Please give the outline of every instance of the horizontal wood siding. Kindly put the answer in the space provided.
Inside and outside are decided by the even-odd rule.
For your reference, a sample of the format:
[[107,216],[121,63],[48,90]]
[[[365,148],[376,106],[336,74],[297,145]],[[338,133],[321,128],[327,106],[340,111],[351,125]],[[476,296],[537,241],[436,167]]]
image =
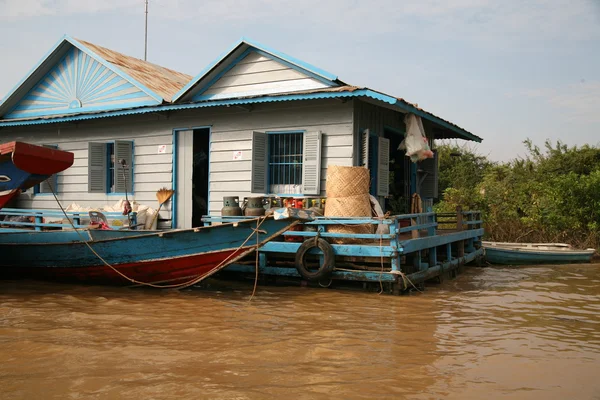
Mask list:
[[[65,207],[73,203],[88,207],[96,207],[114,204],[124,196],[87,193],[87,151],[88,141],[134,140],[134,194],[129,196],[142,204],[157,208],[156,191],[162,187],[172,188],[172,129],[190,129],[194,127],[210,126],[210,177],[209,209],[211,214],[218,215],[222,207],[222,197],[229,196],[250,197],[252,131],[283,131],[292,130],[319,131],[323,133],[321,180],[321,193],[325,194],[326,169],[328,165],[352,165],[353,143],[353,107],[351,102],[343,103],[337,100],[280,102],[255,105],[251,112],[237,107],[211,108],[181,111],[169,114],[143,115],[85,121],[75,126],[66,124],[4,129],[0,132],[0,139],[4,142],[16,139],[37,144],[57,144],[61,150],[74,151],[77,165],[58,175],[59,200]],[[35,195],[27,192],[19,198],[19,207],[57,209],[53,195]],[[167,202],[160,212],[166,226],[171,215],[171,202]],[[241,159],[233,161],[233,151],[242,151]],[[166,145],[166,153],[158,154],[158,145]]]
[[205,91],[201,96],[210,96],[214,98],[227,98],[251,95],[280,93],[315,89],[327,87],[325,84],[283,64],[252,51],[234,67],[228,71]]
[[[130,140],[134,142],[134,193],[128,193],[130,201],[134,200],[141,205],[147,205],[155,209],[158,207],[156,196],[157,190],[164,186],[172,188],[172,130],[169,126],[157,127],[148,121],[144,123],[131,125],[121,118],[122,123],[117,124],[109,120],[101,120],[82,124],[78,127],[73,126],[47,127],[30,129],[24,128],[12,129],[18,136],[18,140],[36,144],[56,144],[60,150],[74,152],[74,163],[72,167],[58,174],[57,181],[58,199],[64,207],[74,204],[84,207],[101,207],[107,205],[111,206],[126,197],[122,194],[88,193],[88,142],[106,142],[116,140]],[[19,197],[18,206],[25,208],[58,209],[58,206],[52,194],[40,194],[34,195],[31,189]],[[161,218],[170,219],[171,215],[170,201],[161,210]],[[158,145],[166,145],[166,154],[158,154]],[[2,142],[7,134],[2,133]]]

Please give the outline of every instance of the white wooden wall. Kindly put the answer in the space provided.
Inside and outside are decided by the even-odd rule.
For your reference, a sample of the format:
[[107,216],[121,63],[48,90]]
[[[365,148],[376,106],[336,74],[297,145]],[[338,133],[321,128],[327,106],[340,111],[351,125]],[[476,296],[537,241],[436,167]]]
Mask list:
[[[59,200],[65,207],[72,203],[94,207],[116,203],[122,196],[87,193],[87,147],[89,141],[105,141],[120,139],[134,141],[134,200],[157,208],[156,191],[162,187],[172,188],[172,151],[173,129],[211,126],[209,208],[211,215],[218,215],[222,207],[222,196],[250,197],[252,131],[317,130],[323,132],[321,175],[321,191],[324,196],[327,165],[352,165],[353,149],[353,102],[342,103],[338,100],[315,100],[258,104],[250,111],[236,107],[195,109],[168,114],[152,114],[85,121],[74,124],[55,124],[38,127],[15,127],[0,130],[0,141],[20,140],[36,144],[57,144],[60,149],[75,152],[74,166],[58,175]],[[52,195],[25,193],[19,199],[19,207],[58,209]],[[171,218],[171,201],[161,209],[161,218]],[[158,145],[166,145],[166,154],[157,154]],[[242,151],[241,159],[233,160],[233,151]]]
[[325,84],[283,64],[255,52],[251,52],[205,91],[201,96],[209,96],[214,99],[229,98],[252,95],[259,95],[290,92],[328,87]]
[[[2,142],[9,135],[8,140],[20,140],[35,144],[56,144],[60,150],[73,152],[75,157],[73,166],[58,174],[58,199],[65,208],[73,203],[88,207],[99,207],[105,205],[112,205],[124,198],[124,195],[113,195],[97,193],[88,193],[88,142],[105,142],[117,139],[134,141],[134,194],[129,193],[130,199],[157,209],[156,191],[164,186],[170,188],[172,184],[172,130],[157,126],[149,121],[136,125],[118,123],[114,120],[97,121],[77,126],[67,126],[63,124],[59,127],[50,125],[42,128],[23,127],[0,131]],[[52,194],[34,194],[30,190],[19,197],[19,207],[30,208],[57,209],[58,207]],[[170,203],[161,209],[161,218],[170,218]],[[158,154],[158,145],[166,145],[166,153]],[[121,117],[120,122],[126,121]]]

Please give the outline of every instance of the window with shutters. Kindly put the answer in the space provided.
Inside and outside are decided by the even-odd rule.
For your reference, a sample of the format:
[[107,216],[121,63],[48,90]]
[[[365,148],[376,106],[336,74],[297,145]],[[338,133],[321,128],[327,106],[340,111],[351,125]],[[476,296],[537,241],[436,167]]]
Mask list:
[[133,142],[129,141],[115,141],[113,142],[90,142],[88,149],[88,192],[95,193],[122,194],[126,192],[133,193]]
[[265,193],[293,195],[303,194],[308,195],[318,195],[320,191],[321,132],[287,131],[289,132],[254,132],[253,136],[252,165],[252,193]]
[[298,194],[302,193],[302,177],[303,155],[303,132],[287,132],[283,133],[269,133],[267,146],[268,150],[268,185],[269,193],[284,194]]
[[[54,174],[44,181],[38,184],[33,187],[33,193],[37,195],[38,194],[52,194],[52,192],[58,193],[58,174]],[[49,148],[58,149],[58,145],[47,145],[45,144],[41,146]]]

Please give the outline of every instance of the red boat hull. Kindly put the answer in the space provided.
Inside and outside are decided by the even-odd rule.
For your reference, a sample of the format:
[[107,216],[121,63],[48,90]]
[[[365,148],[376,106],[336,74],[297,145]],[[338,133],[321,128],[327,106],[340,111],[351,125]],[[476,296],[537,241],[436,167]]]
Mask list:
[[[185,283],[203,279],[220,270],[223,260],[232,260],[248,252],[250,248],[244,248],[233,250],[225,250],[211,253],[187,256],[165,260],[159,260],[113,265],[114,269],[104,265],[100,266],[80,267],[28,267],[24,266],[3,271],[4,278],[33,278],[43,280],[118,285],[134,285],[146,283],[162,286]],[[136,281],[132,281],[119,274],[115,270]]]

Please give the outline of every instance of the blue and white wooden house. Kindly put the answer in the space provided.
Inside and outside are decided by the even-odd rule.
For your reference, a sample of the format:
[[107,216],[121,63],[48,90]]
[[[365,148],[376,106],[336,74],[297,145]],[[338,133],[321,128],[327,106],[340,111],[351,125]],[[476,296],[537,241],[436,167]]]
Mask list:
[[[410,165],[397,148],[404,135],[403,119],[407,112],[421,116],[429,139],[454,138],[481,142],[479,137],[402,99],[366,88],[349,85],[333,74],[250,40],[243,38],[195,77],[152,64],[90,43],[65,36],[0,103],[0,141],[20,140],[75,152],[74,166],[58,175],[55,185],[59,200],[66,205],[74,202],[88,207],[111,204],[124,197],[125,191],[138,202],[156,206],[156,191],[162,187],[174,188],[176,197],[161,210],[161,227],[189,227],[200,224],[201,214],[219,215],[224,195],[246,197],[270,194],[301,196],[324,195],[328,165],[367,165],[371,170],[373,181],[372,193],[382,200],[388,195],[405,196],[419,190],[424,197],[437,197],[435,160],[418,167]],[[20,195],[18,206],[24,208],[58,208],[47,186]],[[126,159],[128,166],[124,174],[115,160]]]

